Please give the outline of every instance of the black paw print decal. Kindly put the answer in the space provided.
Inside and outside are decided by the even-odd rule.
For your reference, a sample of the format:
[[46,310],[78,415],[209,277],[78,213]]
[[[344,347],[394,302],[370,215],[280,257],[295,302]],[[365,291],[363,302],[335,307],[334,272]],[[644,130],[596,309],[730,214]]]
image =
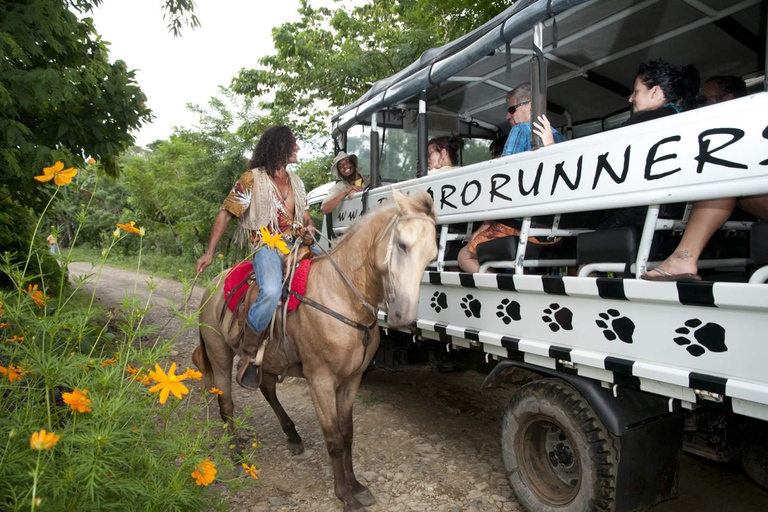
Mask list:
[[[708,350],[712,352],[724,352],[728,350],[725,341],[725,329],[720,325],[713,323],[707,323],[702,326],[702,321],[698,319],[691,319],[685,322],[685,327],[678,328],[674,332],[687,336],[681,336],[674,338],[675,343],[681,346],[686,346],[686,350],[693,356],[698,357],[705,353]],[[691,332],[696,343],[690,339]]]
[[479,300],[473,297],[474,296],[470,294],[461,299],[461,307],[467,317],[473,317],[480,318],[481,307],[482,305]]
[[635,324],[627,317],[622,316],[618,310],[610,309],[603,313],[598,314],[601,319],[596,320],[596,325],[602,329],[603,334],[607,340],[612,341],[619,339],[623,342],[629,344],[633,343],[633,335],[635,328]]
[[553,332],[558,332],[561,328],[565,330],[572,330],[573,328],[572,322],[573,316],[572,312],[568,308],[562,307],[556,303],[552,303],[548,308],[543,311],[546,316],[542,316],[542,320],[546,323]]
[[496,316],[502,319],[505,324],[510,324],[512,320],[518,321],[521,320],[521,316],[520,311],[521,307],[519,302],[504,298],[497,307]]
[[430,306],[438,313],[442,310],[447,308],[448,305],[447,300],[447,295],[443,292],[434,292],[430,302]]

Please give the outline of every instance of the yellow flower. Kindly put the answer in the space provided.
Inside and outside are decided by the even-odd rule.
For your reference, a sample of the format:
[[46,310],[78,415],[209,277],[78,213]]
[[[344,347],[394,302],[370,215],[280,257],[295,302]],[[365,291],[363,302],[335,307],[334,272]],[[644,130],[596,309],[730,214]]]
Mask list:
[[224,257],[225,256],[221,253],[218,254],[218,259],[223,259]]
[[196,479],[197,485],[208,486],[215,478],[216,472],[215,465],[208,458],[204,461],[199,463],[195,466],[195,470],[191,474],[192,477]]
[[63,393],[62,396],[64,403],[70,405],[71,409],[80,413],[91,412],[91,400],[87,396],[87,389],[79,391],[76,387],[72,393]]
[[58,186],[62,186],[70,183],[73,177],[77,174],[77,170],[73,168],[63,170],[64,166],[63,162],[58,161],[51,167],[43,168],[43,175],[33,177],[40,182],[46,182],[54,179],[55,184]]
[[166,375],[157,363],[155,366],[155,371],[150,372],[151,379],[158,383],[148,390],[153,393],[160,391],[160,396],[159,400],[160,404],[164,404],[171,392],[177,399],[182,399],[182,394],[188,394],[188,388],[179,381],[188,378],[186,374],[175,375],[176,363],[172,363]]
[[135,221],[130,221],[130,222],[123,224],[117,224],[117,227],[123,230],[128,232],[137,234],[141,234],[141,230],[140,229],[135,227]]
[[282,234],[278,234],[274,235],[270,234],[266,227],[259,228],[261,236],[261,240],[264,244],[273,249],[277,249],[286,255],[290,252],[286,244],[282,239]]
[[94,165],[96,163],[95,159],[91,157],[91,158],[88,159],[87,162],[89,165]]
[[211,387],[209,391],[214,394],[218,395],[222,395],[223,393],[223,391],[217,388],[213,387]]
[[30,439],[30,445],[31,449],[40,451],[43,450],[51,450],[61,437],[60,435],[56,435],[52,432],[48,433],[43,429],[38,432],[33,433]]
[[39,309],[46,306],[46,301],[50,299],[50,297],[44,295],[38,288],[37,284],[33,285],[29,284],[27,290],[20,290],[29,296],[36,304]]
[[[5,340],[8,342],[10,342],[23,341],[25,338],[22,336],[18,336],[16,335],[12,337]],[[0,324],[0,327],[4,327],[11,324]]]
[[254,479],[258,480],[258,471],[253,464],[249,466],[247,464],[243,463],[242,462],[242,467],[244,468],[246,473],[253,477]]
[[196,380],[200,380],[202,377],[202,373],[191,368],[187,368],[185,374],[188,378]]
[[99,363],[101,367],[111,366],[114,367],[117,360],[113,357],[105,360]]
[[25,372],[19,367],[9,363],[8,369],[0,365],[0,374],[5,374],[11,384],[16,380],[20,380]]

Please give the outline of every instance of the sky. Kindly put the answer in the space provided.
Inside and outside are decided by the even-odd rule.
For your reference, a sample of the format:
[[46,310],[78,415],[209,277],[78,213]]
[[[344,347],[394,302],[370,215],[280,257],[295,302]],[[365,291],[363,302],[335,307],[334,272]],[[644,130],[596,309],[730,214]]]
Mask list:
[[[240,69],[257,67],[258,59],[273,52],[271,28],[290,21],[298,21],[299,0],[279,0],[275,3],[256,0],[196,0],[195,12],[202,26],[194,30],[185,29],[177,39],[167,30],[167,22],[163,19],[162,0],[107,0],[91,14],[97,31],[105,41],[110,42],[110,61],[120,59],[126,62],[129,69],[135,69],[138,83],[148,98],[147,102],[155,117],[154,122],[143,126],[135,135],[139,146],[144,146],[158,139],[168,139],[174,126],[194,126],[198,117],[186,109],[187,102],[206,105],[211,97],[218,94],[218,85],[227,86]],[[330,0],[311,4],[331,5]]]

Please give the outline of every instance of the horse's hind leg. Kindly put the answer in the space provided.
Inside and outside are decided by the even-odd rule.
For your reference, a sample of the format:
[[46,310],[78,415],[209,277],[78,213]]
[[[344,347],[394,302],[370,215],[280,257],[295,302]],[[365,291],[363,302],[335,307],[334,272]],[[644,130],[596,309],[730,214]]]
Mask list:
[[288,448],[294,455],[298,455],[304,452],[304,447],[303,442],[296,430],[293,422],[283,408],[277,397],[276,390],[276,377],[268,373],[263,373],[260,389],[263,395],[277,416],[283,431],[288,436],[287,444]]
[[349,378],[339,389],[337,393],[337,405],[339,424],[344,444],[344,450],[342,459],[344,472],[348,483],[354,495],[363,505],[368,506],[376,502],[375,498],[368,488],[359,482],[356,477],[353,470],[352,452],[353,436],[353,408],[361,380],[362,374]]

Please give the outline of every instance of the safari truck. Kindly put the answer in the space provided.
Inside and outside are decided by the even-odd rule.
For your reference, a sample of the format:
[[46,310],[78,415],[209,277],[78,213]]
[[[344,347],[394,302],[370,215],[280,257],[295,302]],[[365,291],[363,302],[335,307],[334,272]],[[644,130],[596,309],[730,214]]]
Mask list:
[[[372,185],[325,216],[323,228],[328,238],[340,237],[355,220],[390,197],[392,187],[407,193],[422,188],[432,195],[438,214],[438,257],[423,274],[418,319],[411,334],[444,350],[472,351],[494,365],[483,386],[497,385],[512,372],[526,377],[505,408],[501,431],[501,450],[510,485],[521,504],[531,511],[638,511],[675,497],[682,449],[719,461],[741,461],[747,473],[763,486],[768,483],[768,224],[743,214],[727,222],[711,240],[698,265],[701,282],[651,282],[637,278],[663,261],[678,243],[695,200],[768,194],[768,95],[765,91],[766,3],[755,0],[520,0],[488,23],[445,46],[428,50],[416,63],[381,81],[331,119],[335,149],[357,154]],[[703,80],[721,74],[744,78],[748,92],[744,97],[630,126],[621,126],[630,116],[629,98],[639,63],[656,58],[697,67]],[[506,138],[506,93],[522,82],[532,82],[533,118],[543,112],[568,141],[540,148],[535,135],[531,151],[489,160],[488,143]],[[520,233],[477,245],[480,273],[460,272],[455,254],[484,220],[512,223]],[[465,139],[459,168],[427,176],[427,141],[433,137],[459,134]],[[594,229],[609,211],[631,207],[647,207],[642,229]],[[534,246],[530,237],[557,243]]]

